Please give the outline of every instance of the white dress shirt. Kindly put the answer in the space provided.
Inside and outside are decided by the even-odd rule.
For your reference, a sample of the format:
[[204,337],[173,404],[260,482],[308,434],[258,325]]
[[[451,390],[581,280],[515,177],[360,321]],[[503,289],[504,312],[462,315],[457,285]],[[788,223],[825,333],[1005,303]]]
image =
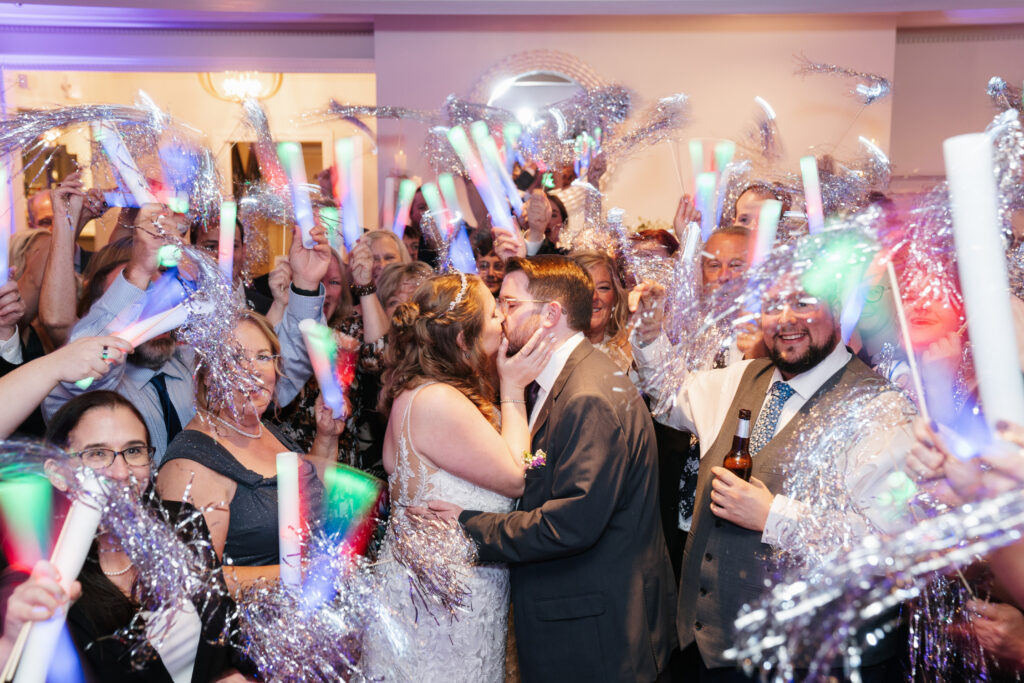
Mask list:
[[10,338],[6,340],[0,340],[0,357],[12,365],[22,365],[23,358],[18,326],[14,326],[14,331]]
[[[844,471],[851,498],[874,525],[886,531],[893,531],[906,526],[908,518],[893,519],[891,509],[882,507],[881,494],[888,491],[887,478],[892,472],[902,470],[903,462],[913,442],[910,425],[878,430],[851,447],[845,464],[838,469]],[[718,437],[743,375],[751,361],[746,360],[721,369],[688,373],[667,414],[656,419],[672,427],[690,431],[700,438],[701,458],[706,454]],[[826,358],[809,370],[786,381],[795,391],[784,404],[773,436],[785,427],[819,388],[850,361],[851,353],[840,343]],[[808,512],[806,504],[776,493],[765,526],[761,541],[774,546],[783,545],[803,514]],[[634,358],[642,378],[649,377],[652,370],[670,361],[668,339],[663,335],[646,347],[634,343]],[[891,402],[895,411],[900,400],[894,392],[885,392],[875,400]],[[777,367],[771,381],[784,381]],[[855,528],[867,529],[865,523],[854,520]]]
[[537,397],[529,418],[529,426],[532,432],[535,421],[555,382],[562,371],[569,357],[579,344],[584,340],[583,332],[578,332],[569,338],[557,349],[553,353],[550,359],[536,379],[539,389]]

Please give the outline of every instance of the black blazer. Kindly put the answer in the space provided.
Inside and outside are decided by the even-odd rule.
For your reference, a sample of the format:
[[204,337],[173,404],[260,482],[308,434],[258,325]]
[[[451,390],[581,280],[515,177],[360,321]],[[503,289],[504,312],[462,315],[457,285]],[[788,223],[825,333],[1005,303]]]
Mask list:
[[547,465],[527,470],[525,491],[518,510],[505,514],[464,511],[459,520],[480,547],[480,561],[510,563],[512,602],[522,681],[653,681],[664,667],[675,644],[673,575],[659,522],[657,455],[651,418],[635,387],[610,359],[585,340],[571,354],[535,421],[532,445],[547,454]]

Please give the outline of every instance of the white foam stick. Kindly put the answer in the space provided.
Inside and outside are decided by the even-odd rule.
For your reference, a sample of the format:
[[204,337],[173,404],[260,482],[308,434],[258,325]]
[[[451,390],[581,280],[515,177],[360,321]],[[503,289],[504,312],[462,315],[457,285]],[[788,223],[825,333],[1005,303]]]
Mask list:
[[148,183],[138,168],[117,130],[109,124],[101,121],[92,124],[94,138],[100,143],[111,163],[117,170],[139,207],[149,203],[156,203],[157,199],[150,190]]
[[[97,531],[102,515],[102,508],[105,498],[101,484],[91,468],[81,468],[84,499],[77,499],[72,503],[50,558],[50,563],[59,571],[61,588],[69,593],[82,568]],[[25,643],[14,679],[15,683],[43,683],[67,616],[63,609],[58,609],[49,620],[32,624]]]
[[914,387],[918,397],[918,407],[923,418],[930,421],[930,417],[926,402],[926,398],[921,377],[916,359],[899,287],[893,264],[890,260],[887,264],[887,271],[891,287],[903,344],[906,351]]
[[283,585],[290,587],[300,587],[302,582],[301,563],[301,518],[298,473],[299,462],[298,455],[293,452],[283,452],[276,455],[277,478],[279,549],[280,578]]
[[159,655],[162,663],[175,683],[187,683],[191,680],[197,651],[202,632],[202,623],[193,604],[188,602],[161,612],[153,619],[151,614],[147,615],[146,628],[147,638]]
[[762,205],[754,242],[754,247],[750,262],[751,268],[759,265],[771,251],[775,242],[782,205],[778,200],[770,199],[765,201]]
[[1010,306],[1007,270],[1001,238],[991,139],[986,134],[967,134],[944,140],[943,149],[951,203],[958,270],[966,309],[968,328],[983,410],[990,427],[1000,420],[1024,423],[1024,390]]
[[395,203],[397,195],[396,177],[389,176],[384,179],[382,206],[379,226],[382,230],[393,224],[395,213]]

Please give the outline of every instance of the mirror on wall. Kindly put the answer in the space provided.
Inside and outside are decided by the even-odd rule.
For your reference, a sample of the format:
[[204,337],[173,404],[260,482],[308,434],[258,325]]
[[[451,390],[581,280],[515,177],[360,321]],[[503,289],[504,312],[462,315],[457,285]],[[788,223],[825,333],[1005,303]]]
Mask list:
[[500,81],[492,89],[487,104],[514,112],[518,120],[525,125],[531,122],[537,110],[549,105],[569,98],[584,91],[584,87],[571,77],[555,71],[533,70]]

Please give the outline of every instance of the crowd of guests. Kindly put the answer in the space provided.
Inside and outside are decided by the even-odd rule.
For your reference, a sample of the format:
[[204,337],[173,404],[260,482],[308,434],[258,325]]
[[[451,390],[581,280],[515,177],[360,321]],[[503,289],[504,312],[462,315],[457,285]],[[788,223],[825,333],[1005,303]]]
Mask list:
[[[479,546],[481,563],[507,563],[512,573],[475,575],[479,603],[460,625],[442,624],[407,655],[401,674],[409,678],[464,680],[749,680],[729,657],[735,615],[764,589],[770,549],[783,545],[807,510],[783,494],[787,456],[810,412],[879,377],[900,382],[891,359],[882,364],[875,332],[891,320],[891,293],[877,282],[867,296],[864,333],[841,342],[839,295],[809,294],[783,277],[767,295],[753,324],[716,353],[713,370],[688,373],[666,412],[649,410],[663,400],[659,369],[680,361],[667,334],[665,286],[624,271],[621,251],[568,250],[559,239],[572,217],[566,207],[568,180],[551,192],[528,182],[519,235],[468,224],[478,275],[439,274],[441,250],[423,224],[427,205],[418,191],[403,235],[371,229],[349,250],[331,248],[323,225],[313,230],[314,248],[296,238],[269,274],[247,283],[240,274],[247,244],[243,226],[194,221],[159,204],[121,210],[115,235],[94,253],[77,245],[81,229],[106,211],[101,195],[73,175],[29,200],[29,227],[11,239],[11,279],[0,291],[0,435],[44,439],[115,481],[155,493],[177,511],[184,499],[202,513],[197,531],[210,540],[228,592],[279,576],[276,453],[301,452],[304,504],[314,506],[323,494],[323,472],[331,462],[354,466],[390,484],[391,515],[458,520]],[[216,253],[222,229],[235,231],[233,283],[246,310],[235,320],[233,341],[260,388],[225,405],[210,400],[207,367],[170,332],[134,347],[110,333],[113,320],[139,302],[164,270],[158,255],[167,230]],[[10,557],[0,583],[1,662],[23,626],[70,605],[69,627],[89,680],[169,680],[159,658],[134,671],[109,635],[130,622],[137,611],[132,561],[109,534],[100,534],[70,595],[47,562],[26,568]],[[842,485],[863,514],[860,527],[896,531],[913,521],[874,509],[889,475],[905,469],[918,482],[939,485],[952,503],[1012,484],[1013,478],[975,470],[951,457],[931,424],[884,429],[867,444],[852,444]],[[1011,547],[990,559],[998,585],[972,605],[975,626],[964,638],[980,644],[999,673],[1024,670],[1022,552]],[[745,274],[762,202],[787,198],[769,184],[753,182],[701,248],[696,296],[709,297]],[[305,318],[329,324],[338,346],[339,374],[348,384],[345,414],[338,418],[323,404],[299,328]],[[960,354],[963,314],[955,299],[904,301],[922,329],[944,315],[950,322],[919,331],[914,350],[938,364]],[[632,236],[635,254],[672,265],[698,212],[684,195],[670,230],[644,230]],[[243,680],[255,675],[240,656],[214,637],[203,638],[192,680]],[[907,647],[893,634],[862,654],[860,680],[902,680]],[[748,482],[720,466],[738,430],[747,429],[754,466]],[[375,673],[389,681],[396,661],[376,656]],[[1024,430],[1007,424],[1007,437],[1024,446]],[[515,636],[505,640],[510,593]],[[394,538],[385,538],[379,555],[390,559]],[[466,647],[485,654],[466,666]],[[391,590],[396,609],[409,587]]]

